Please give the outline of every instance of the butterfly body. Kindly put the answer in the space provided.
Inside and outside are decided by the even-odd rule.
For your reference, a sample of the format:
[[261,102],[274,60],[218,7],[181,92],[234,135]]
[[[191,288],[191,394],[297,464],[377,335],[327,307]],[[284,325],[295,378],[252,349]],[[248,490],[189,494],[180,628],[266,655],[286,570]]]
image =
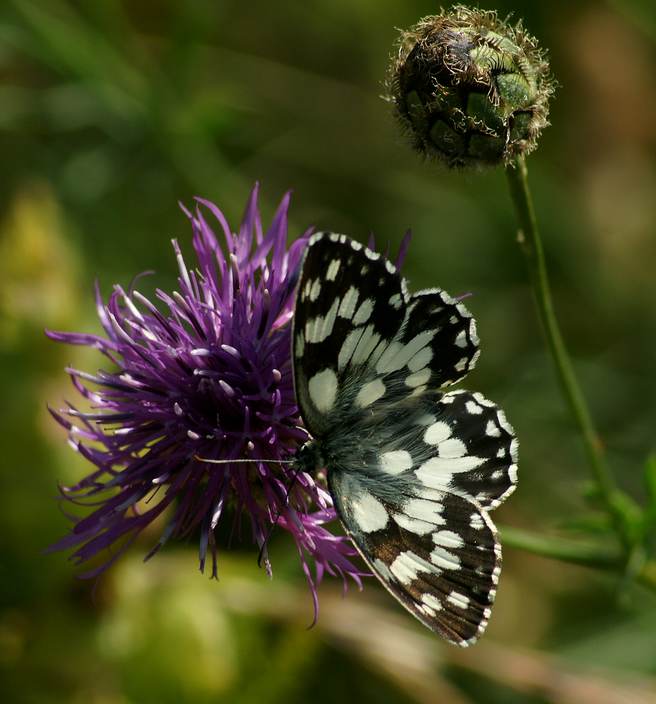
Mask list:
[[451,642],[464,646],[475,641],[487,625],[500,571],[501,555],[495,529],[487,513],[513,491],[516,480],[516,439],[501,410],[480,395],[466,391],[444,392],[440,390],[460,379],[473,367],[479,353],[475,324],[465,307],[437,288],[411,295],[393,264],[345,236],[329,233],[312,236],[302,270],[294,319],[293,344],[295,385],[301,413],[313,439],[298,452],[297,464],[306,471],[325,469],[329,489],[340,520],[369,567],[393,596],[418,619]]

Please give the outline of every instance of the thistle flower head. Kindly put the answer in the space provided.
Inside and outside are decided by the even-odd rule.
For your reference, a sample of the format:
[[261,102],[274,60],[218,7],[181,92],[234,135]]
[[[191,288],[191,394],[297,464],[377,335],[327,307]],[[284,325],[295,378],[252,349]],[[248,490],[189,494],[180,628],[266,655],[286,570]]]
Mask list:
[[520,22],[513,26],[499,19],[496,13],[457,5],[448,11],[426,17],[410,29],[401,33],[397,53],[390,66],[388,78],[389,96],[402,127],[419,153],[438,158],[452,167],[509,163],[517,156],[534,150],[541,131],[547,124],[548,104],[554,88],[547,62],[535,39],[525,31]]
[[[157,304],[134,288],[115,287],[106,304],[96,290],[96,306],[105,335],[49,332],[51,339],[96,348],[105,356],[106,368],[92,374],[72,368],[67,370],[87,409],[82,411],[72,404],[51,414],[69,431],[71,445],[96,468],[76,485],[62,489],[64,500],[92,507],[86,516],[76,520],[72,533],[53,547],[57,549],[75,547],[74,560],[85,562],[120,540],[121,549],[88,576],[103,570],[145,528],[163,514],[164,530],[147,557],[155,553],[168,539],[198,534],[201,571],[210,553],[213,577],[217,572],[215,530],[229,508],[233,529],[239,532],[243,521],[248,522],[254,541],[262,548],[274,522],[292,534],[316,600],[315,585],[325,572],[351,576],[359,583],[360,572],[349,560],[356,553],[346,538],[333,536],[323,525],[335,518],[329,494],[304,473],[294,477],[291,467],[267,462],[288,458],[306,439],[295,402],[290,355],[290,329],[296,281],[307,232],[286,249],[288,194],[284,197],[267,232],[263,231],[254,187],[238,232],[232,232],[222,212],[213,204],[199,198],[194,212],[185,211],[191,223],[197,268],[188,268],[177,242],[172,242],[179,270],[177,292],[156,291]],[[219,460],[254,459],[246,463],[209,464],[198,458]],[[221,245],[213,230],[217,225],[225,244]],[[316,572],[312,577],[308,557],[315,562]]]

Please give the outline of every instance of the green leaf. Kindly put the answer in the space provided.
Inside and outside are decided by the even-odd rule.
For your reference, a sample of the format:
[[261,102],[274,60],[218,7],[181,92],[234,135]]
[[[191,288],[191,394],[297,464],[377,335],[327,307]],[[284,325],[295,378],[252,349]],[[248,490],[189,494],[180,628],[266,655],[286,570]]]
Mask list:
[[581,514],[559,520],[555,527],[573,533],[585,533],[598,535],[609,534],[614,534],[614,527],[610,518],[607,513],[599,512]]

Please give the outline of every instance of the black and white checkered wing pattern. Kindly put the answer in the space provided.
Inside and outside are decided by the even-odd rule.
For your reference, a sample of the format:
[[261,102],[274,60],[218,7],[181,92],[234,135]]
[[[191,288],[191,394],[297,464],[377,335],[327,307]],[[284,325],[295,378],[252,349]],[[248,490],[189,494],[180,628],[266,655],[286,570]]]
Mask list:
[[488,511],[500,505],[516,488],[518,444],[513,429],[508,422],[503,411],[479,393],[458,390],[441,395],[435,404],[428,398],[421,400],[427,413],[420,418],[421,424],[417,432],[411,429],[406,444],[413,449],[417,477],[426,489],[444,490],[461,496]]
[[474,365],[479,354],[475,323],[465,306],[437,288],[411,295],[392,263],[343,235],[319,234],[311,238],[301,274],[294,317],[293,346],[296,393],[303,419],[327,465],[329,486],[340,518],[361,554],[387,589],[418,619],[450,641],[465,646],[475,641],[486,627],[500,571],[501,551],[489,513],[514,490],[517,478],[515,437],[501,410],[480,395],[464,391],[441,393],[437,390],[460,380]]
[[464,648],[473,644],[484,631],[489,621],[501,567],[501,549],[496,537],[496,530],[487,513],[471,502],[457,495],[436,491],[430,492],[430,498],[418,498],[409,494],[393,504],[349,484],[347,475],[336,473],[331,476],[332,491],[338,498],[344,524],[363,557],[383,585],[400,603],[426,626],[447,640]]
[[344,411],[344,394],[353,388],[353,368],[365,366],[376,348],[384,349],[397,332],[403,321],[402,304],[405,298],[402,281],[392,264],[354,240],[332,233],[318,233],[311,237],[303,265],[294,314],[293,347],[296,394],[306,426],[316,438],[331,426],[330,416]]
[[416,617],[447,640],[464,647],[476,641],[487,625],[501,567],[501,549],[488,510],[498,506],[516,487],[517,440],[502,411],[479,394],[464,392],[431,395],[405,407],[388,432],[367,433],[368,423],[357,430],[373,440],[361,459],[362,467],[358,473],[333,467],[329,474],[330,489],[344,524],[362,555],[386,588]]
[[294,363],[296,392],[306,425],[316,438],[332,425],[331,417],[348,415],[354,418],[401,399],[453,383],[463,377],[474,365],[478,356],[478,341],[474,319],[464,306],[437,288],[408,296],[405,283],[393,265],[384,258],[343,235],[320,233],[311,238],[303,266],[294,319]]

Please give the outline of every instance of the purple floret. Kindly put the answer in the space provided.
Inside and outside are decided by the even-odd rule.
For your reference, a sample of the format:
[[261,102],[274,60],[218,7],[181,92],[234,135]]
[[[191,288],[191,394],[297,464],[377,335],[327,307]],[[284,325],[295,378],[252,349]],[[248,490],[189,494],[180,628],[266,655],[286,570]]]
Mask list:
[[[258,461],[289,459],[307,438],[295,401],[290,349],[295,287],[309,230],[286,249],[289,194],[284,197],[267,232],[263,232],[257,204],[258,188],[253,188],[239,231],[233,234],[222,212],[211,202],[198,198],[193,214],[183,208],[191,223],[197,269],[188,269],[176,240],[173,246],[179,269],[178,292],[156,291],[157,305],[136,290],[115,286],[106,304],[96,288],[96,307],[106,336],[48,331],[53,340],[97,348],[106,358],[108,369],[91,374],[75,369],[67,369],[75,388],[85,399],[83,412],[71,404],[52,416],[69,431],[70,444],[96,468],[76,485],[60,489],[65,501],[91,508],[52,549],[76,548],[71,559],[84,563],[119,541],[119,547],[86,576],[94,576],[110,565],[143,530],[164,512],[166,517],[162,535],[146,557],[151,557],[168,539],[200,534],[200,570],[204,570],[208,552],[212,561],[212,577],[217,575],[216,527],[228,507],[236,535],[244,519],[250,524],[253,540],[264,551],[267,570],[266,543],[273,522],[292,533],[316,604],[316,586],[325,573],[353,578],[360,587],[362,572],[350,559],[357,553],[346,537],[333,535],[324,526],[336,518],[329,493],[308,474],[295,475],[293,467]],[[255,457],[252,463],[209,464],[198,458],[226,460]],[[220,245],[211,225],[220,229],[226,245]]]

